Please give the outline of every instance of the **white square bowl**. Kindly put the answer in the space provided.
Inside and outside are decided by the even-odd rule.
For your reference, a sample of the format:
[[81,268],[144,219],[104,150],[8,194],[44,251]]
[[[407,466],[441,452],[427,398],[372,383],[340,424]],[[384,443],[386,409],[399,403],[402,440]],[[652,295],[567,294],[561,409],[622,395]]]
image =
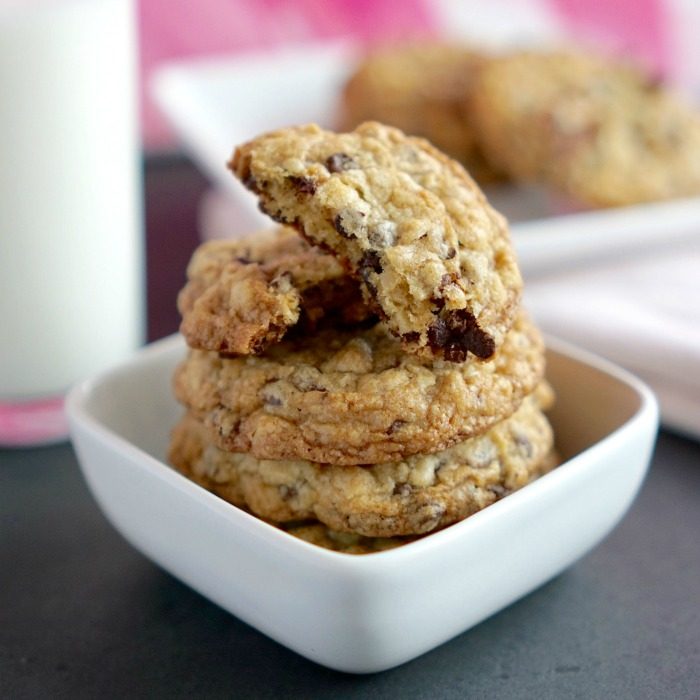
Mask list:
[[658,425],[657,403],[649,390],[634,377],[604,361],[550,338],[548,345],[548,375],[559,397],[551,416],[560,452],[566,461],[554,471],[460,523],[397,549],[360,556],[329,551],[295,538],[234,507],[178,474],[163,461],[170,431],[182,411],[172,397],[170,379],[174,368],[185,352],[182,340],[175,336],[144,349],[129,362],[76,386],[67,401],[72,436],[85,477],[104,513],[125,538],[149,558],[200,593],[275,640],[314,661],[341,671],[364,673],[380,671],[404,663],[472,627],[561,572],[601,540],[622,517],[638,491],[648,464]]

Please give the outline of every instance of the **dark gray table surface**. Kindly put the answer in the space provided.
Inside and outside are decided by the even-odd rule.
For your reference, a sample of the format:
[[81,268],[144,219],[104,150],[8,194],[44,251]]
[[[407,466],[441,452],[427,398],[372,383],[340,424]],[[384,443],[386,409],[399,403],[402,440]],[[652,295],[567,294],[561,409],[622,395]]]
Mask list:
[[71,446],[0,452],[0,698],[87,697],[281,697],[478,698],[698,698],[700,690],[700,444],[665,433],[660,437],[652,469],[639,497],[623,522],[604,543],[555,580],[468,632],[403,667],[372,676],[351,676],[322,668],[275,643],[212,604],[145,559],[119,536],[103,517],[85,487]]
[[[0,450],[0,698],[104,698],[177,697],[293,698],[354,697],[395,698],[700,698],[700,444],[662,431],[647,482],[626,518],[600,546],[555,580],[466,633],[402,667],[371,676],[349,676],[317,666],[272,641],[190,590],[135,551],[107,523],[87,490],[70,445],[22,450]],[[177,321],[173,302],[189,253],[196,242],[196,202],[207,184],[185,161],[149,162],[146,181],[149,318],[149,339],[174,331]]]

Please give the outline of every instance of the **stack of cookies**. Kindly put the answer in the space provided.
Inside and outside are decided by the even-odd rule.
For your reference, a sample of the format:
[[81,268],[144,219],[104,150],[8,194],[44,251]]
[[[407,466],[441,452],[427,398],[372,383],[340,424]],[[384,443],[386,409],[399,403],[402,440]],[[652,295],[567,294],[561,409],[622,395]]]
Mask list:
[[640,67],[618,59],[589,52],[566,50],[519,51],[495,55],[457,44],[434,42],[392,46],[373,52],[361,62],[342,90],[340,111],[343,129],[372,118],[398,127],[409,133],[423,136],[465,165],[478,182],[485,184],[501,179],[545,185],[578,205],[593,207],[617,206],[700,194],[700,114]]
[[466,171],[427,142],[378,123],[365,123],[351,133],[335,134],[310,125],[262,135],[237,149],[229,166],[278,226],[242,240],[208,242],[195,251],[178,304],[183,317],[181,329],[191,349],[174,376],[175,393],[187,412],[173,432],[169,457],[178,470],[232,503],[311,542],[342,551],[362,553],[392,547],[459,521],[528,483],[554,465],[552,430],[544,414],[554,398],[544,379],[544,347],[539,333],[520,307],[522,283],[505,219],[493,210]]

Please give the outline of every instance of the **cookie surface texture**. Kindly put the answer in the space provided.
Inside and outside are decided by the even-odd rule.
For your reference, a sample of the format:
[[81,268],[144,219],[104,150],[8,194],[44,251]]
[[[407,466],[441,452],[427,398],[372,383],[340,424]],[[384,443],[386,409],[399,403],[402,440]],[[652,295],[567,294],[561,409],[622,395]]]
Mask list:
[[297,538],[320,547],[341,553],[357,555],[370,554],[395,548],[407,544],[415,539],[411,537],[395,537],[387,538],[368,537],[350,533],[337,532],[318,522],[311,522],[279,526],[284,531]]
[[370,537],[388,537],[423,534],[463,519],[528,483],[537,476],[553,444],[552,430],[541,409],[542,395],[548,400],[548,389],[527,397],[515,413],[491,427],[486,433],[432,455],[415,455],[403,461],[370,466],[333,466],[301,461],[260,460],[245,454],[226,452],[214,446],[205,427],[191,416],[186,416],[174,431],[169,458],[181,471],[227,500],[273,522],[317,520],[332,530]]
[[257,194],[261,208],[275,220],[296,227],[310,242],[334,253],[360,281],[367,303],[380,314],[391,330],[411,352],[463,363],[469,353],[483,359],[491,357],[514,321],[521,293],[522,282],[505,219],[491,208],[481,191],[462,167],[422,139],[406,136],[399,130],[369,121],[346,135],[325,131],[314,125],[286,129],[263,135],[237,149],[229,167],[247,187]]
[[486,430],[492,424],[511,414],[542,379],[545,364],[543,340],[537,328],[521,313],[498,352],[488,361],[469,360],[463,363],[426,360],[404,352],[400,343],[380,324],[363,331],[322,331],[308,337],[289,339],[270,347],[264,356],[224,358],[215,353],[192,349],[175,374],[174,385],[177,399],[209,426],[221,448],[269,459],[305,459],[336,464],[371,464],[394,460],[414,454],[437,451]]

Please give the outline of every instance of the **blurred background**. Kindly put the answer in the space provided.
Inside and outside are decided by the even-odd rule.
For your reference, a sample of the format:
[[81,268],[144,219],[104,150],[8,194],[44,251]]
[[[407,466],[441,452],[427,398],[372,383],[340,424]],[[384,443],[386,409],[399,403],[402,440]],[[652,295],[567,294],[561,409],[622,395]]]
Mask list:
[[700,22],[700,5],[693,0],[511,0],[472,1],[443,0],[200,0],[196,4],[163,0],[138,0],[141,53],[143,135],[148,150],[176,149],[178,143],[169,124],[154,103],[148,87],[156,70],[170,61],[230,55],[310,41],[336,39],[349,36],[367,45],[419,37],[444,37],[495,46],[569,42],[573,40],[634,56],[678,85],[690,91],[700,91],[700,62],[697,33]]

